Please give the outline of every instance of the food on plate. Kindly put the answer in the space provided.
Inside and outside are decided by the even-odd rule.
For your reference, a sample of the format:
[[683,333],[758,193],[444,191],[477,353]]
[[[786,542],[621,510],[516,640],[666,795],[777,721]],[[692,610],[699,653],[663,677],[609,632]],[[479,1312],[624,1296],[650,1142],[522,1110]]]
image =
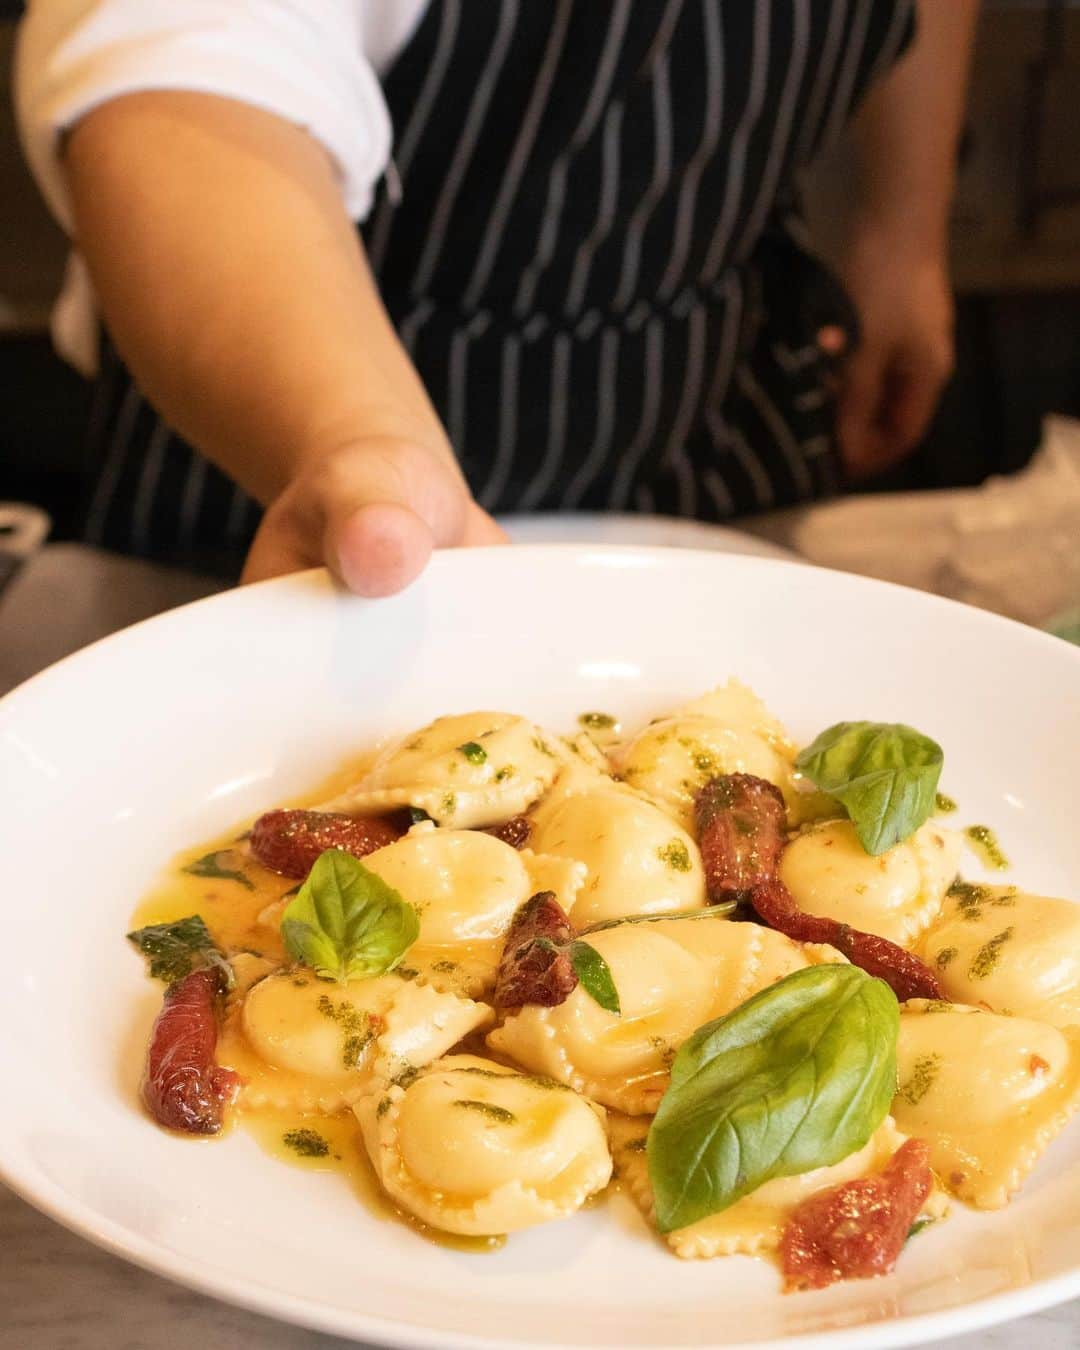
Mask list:
[[1062,1027],[1080,1024],[1080,906],[1063,899],[1030,894],[1015,887],[956,882],[949,890],[939,914],[920,945],[927,964],[935,970],[948,997],[960,1003],[982,1004],[998,1013],[1014,1014]]
[[437,1229],[466,1236],[508,1233],[570,1215],[607,1184],[613,1170],[600,1107],[549,1079],[533,1077],[507,1066],[472,1055],[454,1055],[441,1060],[414,1074],[392,1080],[357,1104],[355,1111],[374,1170],[391,1198],[413,1216]]
[[900,1128],[927,1141],[932,1166],[944,1185],[960,1199],[981,1209],[1004,1206],[1080,1104],[1080,1025],[1061,1029],[1025,1018],[1004,1016],[957,1004],[913,1002],[903,1008],[898,1043],[898,1090],[892,1109]]
[[812,915],[832,918],[905,947],[913,947],[938,914],[947,890],[957,875],[962,847],[961,835],[929,821],[921,826],[903,842],[895,844],[876,857],[866,853],[850,820],[829,820],[812,825],[793,840],[784,852],[779,874],[800,909]]
[[650,1225],[678,1257],[771,1256],[792,1291],[891,1271],[912,1231],[946,1217],[950,1197],[983,1209],[1005,1204],[1080,1102],[1080,911],[1069,902],[959,879],[960,833],[939,826],[941,747],[906,724],[838,722],[801,750],[751,690],[733,681],[628,735],[612,714],[589,713],[566,738],[509,712],[450,714],[397,738],[316,805],[270,806],[249,829],[184,858],[129,937],[167,989],[149,1039],[142,1099],[155,1121],[182,1134],[216,1134],[234,1122],[279,1129],[281,1145],[296,1159],[366,1158],[387,1201],[422,1230],[483,1239],[567,1218],[606,1188],[615,1170]]

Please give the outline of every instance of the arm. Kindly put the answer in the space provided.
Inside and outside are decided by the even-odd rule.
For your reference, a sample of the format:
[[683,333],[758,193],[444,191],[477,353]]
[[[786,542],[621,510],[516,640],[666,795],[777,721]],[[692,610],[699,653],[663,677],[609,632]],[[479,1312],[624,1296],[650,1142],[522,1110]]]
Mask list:
[[947,271],[948,222],[978,0],[918,0],[918,30],[912,48],[888,76],[870,92],[853,125],[859,179],[854,225],[843,274],[862,318],[863,344],[848,363],[840,391],[837,431],[845,461],[854,476],[882,470],[912,449],[925,431],[953,363],[953,306]]
[[65,161],[79,247],[87,261],[106,320],[122,354],[149,398],[175,428],[269,508],[244,574],[250,580],[326,561],[352,588],[371,594],[397,589],[420,571],[433,545],[481,541],[498,533],[469,497],[444,431],[385,314],[326,154],[315,140],[280,117],[232,100],[186,92],[131,93],[101,105],[79,122],[67,141]]

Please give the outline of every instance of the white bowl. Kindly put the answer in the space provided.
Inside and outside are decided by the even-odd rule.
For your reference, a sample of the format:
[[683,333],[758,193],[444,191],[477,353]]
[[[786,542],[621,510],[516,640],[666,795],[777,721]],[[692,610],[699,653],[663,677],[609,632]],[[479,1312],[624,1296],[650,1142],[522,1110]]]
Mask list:
[[209,1143],[176,1139],[151,1126],[135,1104],[143,1039],[159,997],[122,937],[134,904],[173,853],[312,785],[349,752],[441,713],[485,706],[519,710],[562,730],[584,709],[607,709],[633,724],[734,674],[752,685],[801,740],[840,718],[903,719],[939,739],[947,752],[942,787],[960,803],[960,820],[995,826],[1020,882],[1039,892],[1076,895],[1080,840],[1075,821],[1080,705],[1080,653],[1062,642],[973,609],[864,579],[788,563],[694,552],[562,546],[439,555],[421,582],[391,602],[341,596],[320,572],[229,593],[149,621],[61,663],[0,702],[0,819],[4,823],[0,1075],[0,1174],[34,1205],[104,1247],[205,1292],[313,1327],[396,1346],[474,1346],[897,1345],[974,1328],[1080,1293],[1080,1126],[1059,1139],[1011,1208],[985,1216],[963,1211],[911,1244],[891,1277],[783,1297],[774,1267],[745,1258],[684,1264],[665,1253],[625,1198],[510,1240],[503,1250],[483,1257],[429,1245],[406,1228],[370,1216],[335,1175],[313,1175],[275,1163],[243,1132]]

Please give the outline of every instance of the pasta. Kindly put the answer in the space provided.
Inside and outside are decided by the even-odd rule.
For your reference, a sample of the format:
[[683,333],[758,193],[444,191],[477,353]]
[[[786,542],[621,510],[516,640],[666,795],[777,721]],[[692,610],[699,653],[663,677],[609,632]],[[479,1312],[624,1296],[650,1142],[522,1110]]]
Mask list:
[[878,857],[870,857],[860,844],[852,824],[844,819],[816,823],[794,838],[781,858],[780,875],[802,911],[836,919],[864,931],[874,933],[907,948],[913,945],[938,914],[947,888],[956,876],[961,846],[960,835],[928,821],[909,838]]
[[339,985],[317,979],[305,971],[279,970],[260,979],[247,990],[238,989],[231,1000],[219,1057],[222,1064],[239,1072],[245,1081],[239,1104],[245,1108],[275,1107],[330,1114],[357,1099],[373,1080],[394,1075],[403,1064],[416,1065],[427,1063],[491,1020],[490,1008],[394,974]]
[[[320,1127],[370,1167],[395,1209],[429,1230],[484,1239],[570,1216],[618,1176],[672,1253],[683,1259],[778,1253],[783,1270],[792,1249],[816,1279],[852,1233],[893,1262],[921,1203],[924,1220],[944,1219],[950,1195],[981,1210],[1005,1205],[1080,1103],[1080,907],[1067,900],[957,880],[961,836],[929,818],[941,747],[902,724],[837,723],[799,756],[783,727],[747,687],[732,681],[659,717],[623,744],[611,714],[583,714],[588,733],[555,737],[520,715],[482,711],[441,717],[381,750],[357,784],[316,808],[277,809],[180,869],[152,922],[129,935],[168,985],[146,1063],[160,1073],[144,1103],[161,1124],[212,1134],[233,1105],[249,1123],[294,1116],[293,1144],[331,1156]],[[841,1276],[890,1268],[850,1261]],[[177,920],[180,888],[198,911]]]
[[1059,1027],[1080,1024],[1080,907],[1066,900],[1034,895],[1009,887],[960,883],[950,890],[939,916],[924,939],[923,952],[950,997],[965,1003],[983,1003],[995,1011],[1037,1019]]
[[376,760],[367,774],[356,787],[321,805],[322,810],[366,815],[406,806],[421,810],[438,823],[467,828],[496,824],[526,810],[553,782],[561,757],[557,742],[524,718],[496,712],[477,712],[440,718],[388,747]]
[[619,924],[588,934],[588,941],[605,959],[620,994],[621,1012],[618,1016],[602,1008],[580,987],[565,1002],[554,1008],[527,1006],[514,1013],[487,1038],[493,1051],[567,1084],[605,1106],[632,1115],[653,1114],[668,1084],[671,1059],[684,1040],[698,1027],[732,1009],[754,993],[799,968],[823,960],[844,960],[829,948],[803,948],[782,935],[754,924],[733,923],[708,911],[699,918],[662,918],[651,922]]
[[683,706],[646,727],[626,747],[620,760],[624,777],[631,786],[649,795],[686,829],[693,827],[693,795],[706,780],[720,773],[747,772],[777,784],[789,799],[794,797],[792,782],[794,750],[781,724],[771,715],[753,692],[735,680]]
[[898,1090],[892,1112],[900,1128],[930,1142],[932,1166],[945,1185],[960,1199],[979,1208],[996,1208],[1005,1204],[1080,1104],[1080,1028],[1059,1029],[1027,1019],[1002,1016],[959,1005],[915,1001],[904,1006],[898,1048]]
[[433,1064],[410,1081],[396,1083],[358,1103],[355,1108],[369,1156],[388,1195],[411,1214],[443,1231],[467,1235],[507,1233],[569,1215],[609,1182],[612,1167],[600,1109],[564,1087],[474,1056],[456,1055]]
[[365,865],[401,893],[410,897],[420,916],[420,935],[409,956],[410,967],[420,970],[435,986],[477,998],[491,987],[502,948],[502,938],[516,909],[538,890],[552,890],[564,908],[571,909],[586,876],[585,864],[566,857],[546,857],[527,850],[518,851],[489,834],[450,828],[438,829],[429,823],[417,825],[403,839],[367,856]]
[[532,845],[538,852],[580,860],[587,869],[588,878],[573,904],[572,919],[578,929],[610,918],[699,908],[705,905],[704,877],[698,848],[693,838],[654,804],[631,789],[581,765],[567,769],[533,815]]

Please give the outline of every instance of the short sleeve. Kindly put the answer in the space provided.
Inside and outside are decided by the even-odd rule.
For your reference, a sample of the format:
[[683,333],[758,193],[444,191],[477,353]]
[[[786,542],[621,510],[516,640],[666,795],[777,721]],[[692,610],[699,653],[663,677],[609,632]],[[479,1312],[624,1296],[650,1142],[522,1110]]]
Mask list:
[[71,210],[59,156],[63,133],[93,108],[125,93],[181,88],[236,99],[275,114],[309,131],[326,149],[335,164],[347,210],[353,219],[362,219],[370,209],[375,185],[387,166],[391,142],[390,119],[376,73],[364,52],[357,0],[186,0],[179,6],[172,0],[31,0],[19,34],[16,64],[16,109],[27,159],[45,197],[60,222],[70,230]]

